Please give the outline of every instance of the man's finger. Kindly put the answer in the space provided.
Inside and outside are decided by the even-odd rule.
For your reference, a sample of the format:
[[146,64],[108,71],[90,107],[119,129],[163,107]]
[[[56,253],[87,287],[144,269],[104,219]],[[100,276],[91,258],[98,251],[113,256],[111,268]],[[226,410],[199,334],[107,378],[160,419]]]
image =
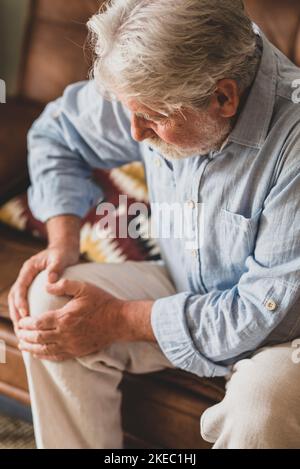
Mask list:
[[37,260],[30,259],[24,263],[21,269],[17,280],[17,284],[21,284],[23,287],[28,288],[32,283],[34,279],[40,271],[41,272],[45,267],[45,262],[40,262]]
[[27,299],[27,295],[28,289],[39,272],[40,273],[44,267],[43,263],[39,264],[38,261],[29,260],[24,263],[21,269],[17,280],[15,284],[15,306],[17,307],[19,314],[23,317],[28,315],[29,311]]
[[16,284],[16,287],[14,293],[14,302],[16,307],[18,311],[19,316],[22,317],[28,316],[28,312],[29,310],[28,306],[27,297],[28,287],[26,287],[22,284]]
[[28,317],[23,318],[19,320],[18,325],[19,329],[36,330],[48,330],[55,329],[57,324],[57,320],[58,310],[56,311],[51,311],[44,313],[40,316],[38,318]]
[[72,355],[63,353],[65,354],[61,354],[53,356],[37,355],[33,354],[33,357],[40,360],[45,360],[55,362],[61,362],[74,358]]
[[19,312],[18,311],[15,305],[14,300],[13,292],[11,292],[8,296],[8,302],[10,317],[14,325],[15,326],[16,326],[20,318]]
[[61,261],[57,260],[58,261],[53,261],[48,265],[47,269],[47,273],[48,281],[50,284],[54,283],[58,281],[63,272],[65,267]]
[[39,356],[39,355],[44,356],[53,356],[61,354],[66,352],[57,344],[42,344],[44,345],[39,344],[35,344],[27,342],[25,342],[21,340],[19,343],[18,348],[22,351],[26,351],[36,355]]
[[83,284],[82,282],[65,279],[60,279],[57,283],[53,284],[48,284],[46,288],[49,293],[58,296],[69,296],[73,297],[79,294],[82,289]]
[[36,344],[41,344],[41,345],[54,343],[58,343],[59,339],[59,333],[56,331],[41,331],[33,330],[19,329],[17,336],[20,341]]

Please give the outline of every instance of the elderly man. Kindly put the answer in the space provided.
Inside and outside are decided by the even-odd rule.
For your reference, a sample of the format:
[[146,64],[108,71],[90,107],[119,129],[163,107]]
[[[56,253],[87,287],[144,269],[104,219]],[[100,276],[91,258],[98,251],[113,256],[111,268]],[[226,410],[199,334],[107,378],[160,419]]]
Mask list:
[[[299,281],[300,259],[300,108],[292,100],[300,71],[254,28],[239,0],[113,0],[106,9],[93,16],[88,23],[96,54],[93,79],[69,86],[62,97],[47,106],[29,133],[29,163],[32,185],[29,191],[30,204],[35,216],[47,223],[49,247],[25,263],[9,295],[10,310],[27,369],[38,448],[123,448],[119,385],[124,370],[134,373],[144,373],[171,367],[182,369],[202,377],[227,376],[227,388],[224,400],[204,413],[201,419],[201,436],[218,448],[300,448],[300,368],[293,346],[300,335],[300,294]],[[175,223],[170,223],[170,237],[159,240],[163,261],[158,263],[90,264],[78,265],[80,219],[103,194],[90,177],[93,168],[111,168],[134,161],[143,161],[146,171],[151,203],[181,204],[189,208],[189,228],[199,242],[191,248],[186,239],[174,236]]]

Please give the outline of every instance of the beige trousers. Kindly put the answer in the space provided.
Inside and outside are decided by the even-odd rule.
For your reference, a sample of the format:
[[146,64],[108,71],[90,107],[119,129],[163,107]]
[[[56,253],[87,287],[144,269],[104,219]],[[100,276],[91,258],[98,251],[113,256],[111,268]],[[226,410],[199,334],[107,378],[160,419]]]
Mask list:
[[[23,352],[29,384],[37,448],[95,448],[112,449],[123,448],[122,426],[120,409],[122,396],[119,386],[124,370],[133,373],[146,373],[174,367],[162,352],[157,343],[141,342],[115,343],[99,352],[82,358],[57,363],[33,358],[29,353]],[[203,438],[214,444],[214,448],[300,448],[300,365],[294,364],[291,358],[293,350],[289,344],[258,351],[252,358],[240,361],[235,365],[232,376],[228,376],[226,396],[223,401],[207,410],[201,418],[201,431]],[[127,262],[123,264],[83,264],[65,269],[65,277],[95,284],[121,299],[156,299],[174,294],[175,290],[165,268],[156,262]],[[29,292],[30,315],[35,316],[62,306],[68,299],[50,296],[45,290],[46,273],[41,273],[35,280]]]

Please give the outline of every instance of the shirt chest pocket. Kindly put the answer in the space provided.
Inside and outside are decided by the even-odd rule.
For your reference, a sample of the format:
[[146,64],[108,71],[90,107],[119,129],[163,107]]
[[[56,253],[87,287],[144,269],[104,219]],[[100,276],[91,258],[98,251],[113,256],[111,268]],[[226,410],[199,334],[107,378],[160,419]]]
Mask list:
[[240,214],[234,213],[224,209],[221,209],[216,218],[208,238],[207,234],[204,238],[202,265],[203,269],[202,274],[205,285],[208,290],[214,288],[225,289],[230,288],[238,282],[241,276],[246,270],[246,259],[254,253],[257,233],[261,210],[249,219]]

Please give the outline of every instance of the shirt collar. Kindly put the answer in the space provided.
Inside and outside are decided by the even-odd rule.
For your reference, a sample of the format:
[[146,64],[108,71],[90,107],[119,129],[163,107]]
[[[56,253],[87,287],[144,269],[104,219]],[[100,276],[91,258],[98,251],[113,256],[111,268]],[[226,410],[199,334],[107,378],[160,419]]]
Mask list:
[[260,63],[256,77],[243,109],[231,133],[228,138],[228,142],[232,142],[246,146],[260,149],[266,140],[274,108],[277,83],[277,70],[274,50],[272,45],[261,31],[258,32],[261,37],[263,49]]
[[223,150],[227,145],[229,141],[229,135],[225,140],[221,146],[219,151],[222,152],[220,151],[224,151]]

